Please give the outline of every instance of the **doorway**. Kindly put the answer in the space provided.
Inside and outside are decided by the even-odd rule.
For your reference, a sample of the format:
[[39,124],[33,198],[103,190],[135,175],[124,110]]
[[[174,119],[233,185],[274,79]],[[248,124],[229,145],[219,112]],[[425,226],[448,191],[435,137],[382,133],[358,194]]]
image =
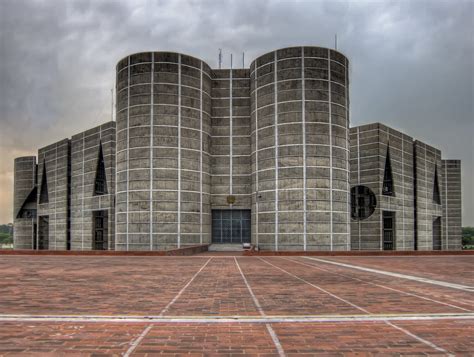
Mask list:
[[212,243],[231,243],[235,244],[242,243],[251,243],[251,210],[212,210]]
[[108,238],[107,240],[108,232],[108,215],[107,210],[102,210],[98,211],[93,211],[93,243],[92,250],[108,250]]
[[37,249],[40,250],[45,250],[49,249],[49,216],[39,216],[38,225],[38,240]]
[[433,250],[441,250],[441,217],[436,217],[433,222],[432,226],[433,244]]
[[387,211],[383,211],[383,250],[395,250],[395,212]]

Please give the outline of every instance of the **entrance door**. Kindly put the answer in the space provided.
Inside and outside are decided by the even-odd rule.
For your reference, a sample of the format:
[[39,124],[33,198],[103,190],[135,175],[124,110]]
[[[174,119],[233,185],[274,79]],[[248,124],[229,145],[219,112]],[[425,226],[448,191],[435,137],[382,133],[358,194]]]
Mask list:
[[93,211],[93,220],[94,224],[93,233],[93,250],[108,250],[107,233],[107,224],[108,219],[106,210],[102,210],[100,211]]
[[251,239],[250,210],[212,210],[212,243],[232,243],[236,244],[240,243],[250,243]]
[[35,250],[37,249],[37,238],[36,240],[37,234],[37,224],[35,221],[33,228],[33,234],[32,249]]
[[385,211],[383,211],[383,249],[386,250],[395,250],[395,212]]
[[433,244],[433,250],[441,250],[441,217],[437,217],[433,222],[432,226]]
[[40,250],[47,250],[49,247],[49,216],[39,216],[38,227],[38,242],[37,249]]

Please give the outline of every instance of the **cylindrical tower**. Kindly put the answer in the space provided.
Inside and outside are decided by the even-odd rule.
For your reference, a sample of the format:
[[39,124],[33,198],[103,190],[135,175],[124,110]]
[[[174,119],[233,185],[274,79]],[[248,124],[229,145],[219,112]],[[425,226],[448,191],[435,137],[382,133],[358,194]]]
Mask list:
[[36,232],[37,195],[36,190],[36,156],[17,157],[14,161],[14,249],[34,249]]
[[130,55],[119,62],[117,66],[117,138],[116,169],[116,250],[160,250],[210,242],[210,159],[209,154],[211,98],[211,71],[208,65],[198,59],[183,54],[164,52],[149,52]]
[[282,250],[350,250],[349,223],[349,182],[348,129],[349,125],[348,70],[348,59],[335,50],[317,47],[293,47],[274,51],[258,57],[251,65],[252,145],[252,186],[253,194],[252,217],[252,242],[264,249]]

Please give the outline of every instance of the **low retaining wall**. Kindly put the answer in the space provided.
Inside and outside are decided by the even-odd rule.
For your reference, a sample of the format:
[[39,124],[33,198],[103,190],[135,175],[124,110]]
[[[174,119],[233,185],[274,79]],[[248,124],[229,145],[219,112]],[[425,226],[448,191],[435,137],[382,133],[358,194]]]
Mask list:
[[474,255],[474,250],[444,251],[262,251],[248,250],[243,253],[244,256],[415,256],[460,255]]
[[0,250],[0,255],[46,255],[67,256],[71,255],[78,256],[78,255],[85,256],[188,256],[208,251],[208,245],[199,245],[195,246],[191,246],[177,249],[162,251],[101,251],[97,250],[91,251],[65,251],[43,250]]

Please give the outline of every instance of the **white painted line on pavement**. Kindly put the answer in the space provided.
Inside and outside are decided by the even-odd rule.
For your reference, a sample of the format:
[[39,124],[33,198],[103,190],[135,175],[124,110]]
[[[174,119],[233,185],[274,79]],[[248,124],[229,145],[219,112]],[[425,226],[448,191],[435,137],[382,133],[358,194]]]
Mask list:
[[143,331],[138,338],[134,340],[129,348],[124,354],[123,356],[125,357],[129,357],[138,346],[140,343],[149,332],[152,329],[153,325],[148,325]]
[[57,322],[80,323],[92,322],[103,323],[113,322],[114,323],[134,323],[138,322],[145,323],[215,323],[274,323],[335,322],[355,322],[398,321],[417,321],[452,320],[474,320],[474,313],[469,314],[459,313],[450,313],[446,314],[373,314],[367,315],[363,314],[357,315],[302,315],[290,316],[268,315],[264,317],[260,316],[237,315],[233,316],[171,316],[163,317],[158,315],[150,316],[143,316],[113,315],[109,316],[95,315],[30,315],[14,315],[6,314],[0,315],[0,321],[21,322]]
[[468,312],[474,312],[471,310],[444,302],[433,299],[427,297],[412,293],[393,288],[383,285],[364,280],[362,279],[356,278],[328,270],[314,265],[301,262],[292,259],[284,258],[283,259],[299,264],[330,273],[336,275],[344,277],[358,281],[364,283],[379,287],[406,295],[433,302],[451,307],[462,310]]
[[433,343],[418,336],[403,328],[392,323],[388,321],[385,321],[385,323],[400,331],[413,338],[426,345],[427,345],[436,350],[447,354],[447,356],[455,356],[446,350],[438,346]]
[[[263,310],[257,298],[253,292],[243,272],[240,267],[240,266],[236,257],[233,258],[248,290],[258,311],[262,317],[267,317]],[[269,323],[266,323],[266,327],[268,331],[277,350],[280,357],[286,356],[282,346],[277,335]]]
[[209,258],[206,262],[194,275],[188,282],[178,293],[173,299],[173,300],[169,302],[167,306],[160,312],[159,316],[163,316],[176,301],[182,294],[185,290],[194,280],[198,275],[207,265],[213,258]]
[[304,257],[304,258],[325,263],[337,265],[353,269],[379,274],[400,278],[409,280],[431,284],[465,291],[470,292],[474,292],[474,287],[470,286],[452,283],[415,276],[398,273],[375,269],[363,267],[355,265],[343,263],[317,258],[308,257]]

